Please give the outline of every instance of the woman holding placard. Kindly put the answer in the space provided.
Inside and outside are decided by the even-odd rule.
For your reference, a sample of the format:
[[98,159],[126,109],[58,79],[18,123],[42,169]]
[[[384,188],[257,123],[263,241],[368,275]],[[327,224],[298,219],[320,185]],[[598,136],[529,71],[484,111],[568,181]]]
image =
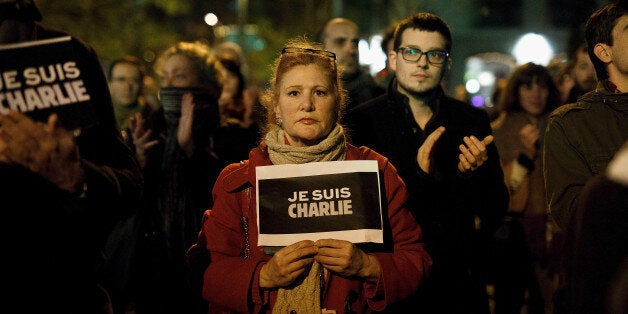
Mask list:
[[[228,166],[220,175],[213,190],[215,203],[211,211],[206,212],[198,242],[188,251],[188,259],[192,269],[202,281],[202,295],[210,304],[209,312],[274,313],[361,313],[389,309],[396,303],[411,295],[419,286],[431,265],[431,260],[422,243],[420,228],[406,207],[407,192],[393,165],[384,157],[365,147],[357,148],[347,143],[342,126],[338,123],[345,99],[334,54],[323,50],[304,39],[298,39],[290,42],[275,62],[271,86],[261,98],[268,111],[268,124],[265,137],[257,148],[250,151],[249,160]],[[312,239],[301,239],[302,234],[295,233],[293,243],[282,246],[272,254],[268,247],[258,244],[259,233],[256,207],[258,200],[263,198],[258,189],[256,175],[264,165],[286,166],[344,160],[376,160],[382,184],[383,243],[356,243],[346,240],[326,238],[326,234],[311,234]],[[286,200],[294,195],[294,191],[285,191]],[[304,200],[316,194],[302,193]],[[352,213],[360,209],[353,207]]]

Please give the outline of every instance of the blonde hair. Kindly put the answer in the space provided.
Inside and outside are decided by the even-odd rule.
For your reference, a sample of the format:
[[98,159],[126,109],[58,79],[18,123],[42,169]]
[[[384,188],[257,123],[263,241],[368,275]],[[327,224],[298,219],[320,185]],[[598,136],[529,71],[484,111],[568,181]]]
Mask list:
[[197,72],[200,82],[203,87],[220,87],[222,84],[222,78],[219,70],[221,66],[217,59],[212,52],[211,48],[200,41],[192,42],[181,41],[170,47],[163,52],[156,61],[154,68],[156,73],[160,75],[166,60],[175,55],[180,55],[184,56],[192,62],[193,66],[193,70]]

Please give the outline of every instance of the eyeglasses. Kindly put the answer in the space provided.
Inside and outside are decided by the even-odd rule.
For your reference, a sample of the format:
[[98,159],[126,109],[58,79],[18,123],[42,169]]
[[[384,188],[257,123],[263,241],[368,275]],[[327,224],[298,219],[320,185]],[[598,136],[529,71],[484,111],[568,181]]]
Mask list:
[[283,54],[298,53],[308,53],[316,55],[318,55],[330,58],[334,60],[336,60],[336,55],[332,52],[324,50],[320,50],[307,48],[291,47],[284,47],[281,52],[282,56]]
[[444,63],[447,59],[449,55],[448,51],[442,50],[432,50],[424,52],[417,48],[411,47],[401,47],[396,50],[401,52],[402,56],[405,61],[412,62],[418,62],[424,54],[426,56],[427,60],[430,64],[440,64]]

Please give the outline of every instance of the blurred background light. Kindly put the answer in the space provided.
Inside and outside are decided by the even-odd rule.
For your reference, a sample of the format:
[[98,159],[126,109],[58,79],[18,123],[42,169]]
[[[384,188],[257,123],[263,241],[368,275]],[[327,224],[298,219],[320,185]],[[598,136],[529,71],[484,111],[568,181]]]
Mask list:
[[382,35],[374,35],[370,40],[370,42],[364,39],[360,40],[358,44],[359,56],[359,60],[361,65],[366,66],[369,70],[370,74],[373,75],[385,67],[386,56],[381,50],[381,45]]
[[493,73],[488,71],[484,71],[483,73],[482,71],[478,77],[479,84],[482,86],[492,86],[495,82],[495,77]]
[[477,93],[480,89],[480,84],[478,80],[476,79],[471,79],[467,81],[465,86],[468,93],[473,94]]
[[204,16],[204,20],[207,25],[211,26],[215,26],[218,22],[218,17],[213,13],[209,13]]
[[476,107],[480,108],[484,106],[485,102],[484,97],[481,95],[476,95],[471,98],[471,104],[475,107]]
[[527,33],[520,38],[515,45],[512,51],[512,53],[515,58],[518,65],[530,62],[545,66],[547,65],[554,54],[552,47],[546,38],[541,35],[533,33]]
[[369,53],[364,57],[366,62],[363,63],[363,51],[360,52],[360,63],[364,65],[368,65],[371,75],[375,75],[379,71],[385,68],[387,55],[381,50],[381,44],[383,37],[378,34],[373,36],[372,36],[370,40],[368,52],[364,51],[364,53]]

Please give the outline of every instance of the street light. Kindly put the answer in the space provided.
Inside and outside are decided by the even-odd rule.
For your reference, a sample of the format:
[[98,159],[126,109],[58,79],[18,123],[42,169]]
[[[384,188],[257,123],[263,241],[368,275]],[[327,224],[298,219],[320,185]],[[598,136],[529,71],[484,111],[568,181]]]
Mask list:
[[213,13],[207,13],[204,17],[204,19],[205,23],[212,27],[216,25],[218,22],[218,17]]
[[533,33],[527,33],[518,40],[513,49],[513,55],[519,65],[530,62],[545,66],[549,63],[553,55],[553,50],[547,39],[541,35]]

